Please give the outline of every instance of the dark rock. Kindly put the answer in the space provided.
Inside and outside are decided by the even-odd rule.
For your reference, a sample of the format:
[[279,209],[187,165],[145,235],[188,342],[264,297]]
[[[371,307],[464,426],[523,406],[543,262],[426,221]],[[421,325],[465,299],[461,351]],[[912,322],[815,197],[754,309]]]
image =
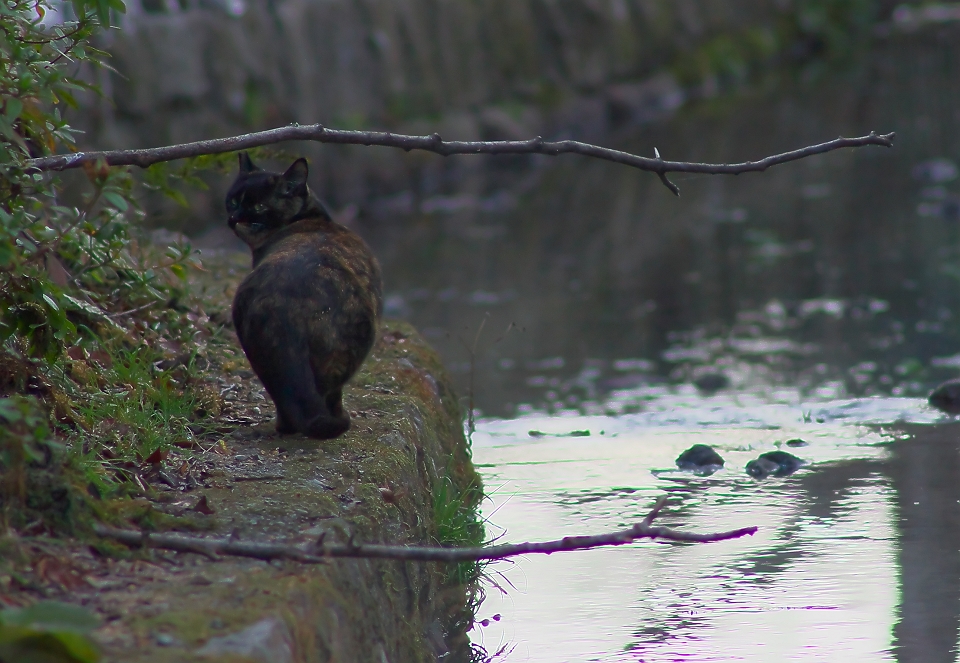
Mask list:
[[776,450],[762,454],[755,460],[749,462],[746,466],[746,472],[755,478],[762,479],[768,476],[788,476],[805,464],[803,460],[785,451]]
[[934,407],[950,414],[960,414],[960,379],[952,379],[940,385],[933,390],[929,396],[928,401],[930,405]]
[[696,444],[680,454],[676,460],[677,467],[683,470],[691,470],[704,473],[712,473],[724,466],[724,459],[709,445],[701,444]]
[[710,395],[729,386],[729,380],[725,375],[716,373],[710,373],[699,376],[693,383],[704,394]]
[[749,461],[746,466],[745,469],[747,473],[755,478],[761,479],[765,478],[776,471],[780,467],[774,462],[761,457],[755,460]]
[[785,445],[791,447],[803,447],[808,446],[807,442],[801,439],[797,438],[798,439],[792,439],[785,442]]

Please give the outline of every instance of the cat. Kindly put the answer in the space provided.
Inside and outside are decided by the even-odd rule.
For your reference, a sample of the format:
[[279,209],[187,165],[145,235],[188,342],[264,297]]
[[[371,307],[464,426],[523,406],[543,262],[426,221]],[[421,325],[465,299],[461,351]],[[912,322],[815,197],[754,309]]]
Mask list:
[[252,249],[252,270],[236,289],[231,315],[242,347],[252,367],[277,407],[276,430],[281,434],[300,433],[316,439],[332,439],[349,430],[350,420],[342,405],[342,386],[355,374],[375,342],[382,311],[382,284],[379,263],[361,237],[334,221],[307,184],[308,165],[305,159],[298,159],[283,173],[268,172],[255,166],[246,152],[239,154],[239,172],[226,197],[229,227]]

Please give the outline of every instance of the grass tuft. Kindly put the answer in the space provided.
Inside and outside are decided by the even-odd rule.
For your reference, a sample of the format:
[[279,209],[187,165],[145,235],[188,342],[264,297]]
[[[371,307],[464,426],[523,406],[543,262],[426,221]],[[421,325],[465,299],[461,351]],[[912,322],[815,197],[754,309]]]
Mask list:
[[[434,514],[436,526],[436,541],[438,545],[450,547],[478,547],[484,545],[485,535],[484,523],[479,514],[479,505],[483,497],[482,487],[474,485],[458,491],[449,476],[442,476],[434,490]],[[451,581],[463,585],[472,585],[480,578],[484,566],[484,562],[460,562],[451,566]]]

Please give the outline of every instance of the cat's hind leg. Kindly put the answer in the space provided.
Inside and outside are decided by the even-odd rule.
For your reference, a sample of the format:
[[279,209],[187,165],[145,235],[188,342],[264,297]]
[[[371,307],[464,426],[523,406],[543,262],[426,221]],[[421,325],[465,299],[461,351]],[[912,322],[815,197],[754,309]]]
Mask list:
[[330,439],[340,436],[350,428],[350,420],[342,405],[342,389],[338,388],[323,395],[317,387],[309,364],[301,361],[288,363],[283,372],[282,379],[278,379],[275,386],[268,386],[268,391],[273,398],[277,409],[277,431],[281,434],[298,432],[315,439]]
[[312,420],[327,411],[325,398],[317,389],[308,363],[302,360],[298,353],[288,348],[269,357],[257,356],[248,356],[255,371],[275,404],[277,413],[276,428],[277,432],[283,435],[299,432],[306,433]]
[[277,414],[276,425],[276,429],[279,434],[284,435],[292,434],[297,432],[297,428],[288,418],[284,410],[277,406],[276,409]]
[[337,389],[325,396],[325,412],[319,414],[310,421],[304,434],[317,439],[330,439],[340,436],[350,428],[350,417],[343,411],[342,402],[342,389]]

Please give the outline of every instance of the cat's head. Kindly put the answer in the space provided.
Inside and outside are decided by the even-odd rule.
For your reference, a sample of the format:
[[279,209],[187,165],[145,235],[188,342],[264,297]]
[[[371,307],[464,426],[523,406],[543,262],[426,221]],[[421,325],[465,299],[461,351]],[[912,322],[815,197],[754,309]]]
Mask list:
[[226,195],[226,207],[229,225],[240,238],[255,250],[275,231],[293,222],[312,210],[317,203],[307,185],[308,167],[306,160],[302,158],[298,159],[283,173],[268,172],[255,166],[246,151],[239,154],[239,174]]

